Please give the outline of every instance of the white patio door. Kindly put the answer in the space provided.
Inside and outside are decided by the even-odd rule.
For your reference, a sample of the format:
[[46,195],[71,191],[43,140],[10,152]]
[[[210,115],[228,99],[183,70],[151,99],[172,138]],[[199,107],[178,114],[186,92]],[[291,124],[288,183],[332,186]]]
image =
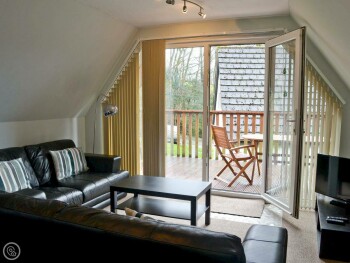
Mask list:
[[303,120],[304,68],[305,54],[305,27],[270,40],[265,43],[266,53],[265,94],[265,105],[266,127],[264,131],[264,138],[263,173],[265,177],[263,197],[270,202],[297,218],[299,209],[299,199],[301,168],[302,128]]

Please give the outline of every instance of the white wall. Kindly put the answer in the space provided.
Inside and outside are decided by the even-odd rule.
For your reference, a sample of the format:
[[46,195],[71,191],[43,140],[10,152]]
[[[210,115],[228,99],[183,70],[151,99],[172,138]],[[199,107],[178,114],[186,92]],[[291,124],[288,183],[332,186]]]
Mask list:
[[298,24],[307,26],[308,35],[312,41],[313,41],[332,67],[348,86],[350,89],[350,76],[349,72],[350,64],[350,49],[349,51],[350,33],[349,27],[350,21],[350,17],[349,13],[350,9],[350,0],[338,0],[334,1],[324,0],[289,0],[290,12],[292,16]]
[[77,145],[85,147],[85,117],[79,118],[85,115],[110,77],[114,67],[124,59],[119,56],[127,46],[129,39],[138,31],[135,27],[119,20],[113,16],[88,5],[85,1],[65,0],[54,1],[42,0],[0,0],[0,148],[26,145],[59,139],[68,138],[73,139]]
[[95,106],[96,104],[94,103],[89,110],[85,118],[86,119],[85,124],[85,138],[86,152],[93,153],[94,131],[95,117],[96,115],[96,120],[95,141],[95,149],[94,153],[102,154],[104,153],[103,142],[103,132],[102,113],[102,109],[101,104],[98,103],[96,109],[97,111],[95,116]]
[[84,116],[91,104],[102,88],[128,40],[136,31],[135,27],[118,20],[110,15],[93,7],[86,5],[84,1],[66,0],[53,1],[47,0],[0,0],[0,122],[61,119]]
[[72,139],[77,146],[82,147],[85,151],[85,118],[68,118],[64,119],[41,120],[35,121],[9,122],[0,122],[0,149],[10,147],[24,146],[24,145],[40,143],[54,140],[65,139]]

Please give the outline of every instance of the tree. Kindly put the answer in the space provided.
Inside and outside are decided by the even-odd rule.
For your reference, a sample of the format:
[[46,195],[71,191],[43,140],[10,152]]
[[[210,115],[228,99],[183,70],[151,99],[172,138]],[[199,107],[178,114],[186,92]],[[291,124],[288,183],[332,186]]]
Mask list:
[[203,48],[196,47],[194,48],[183,48],[167,49],[166,83],[166,109],[189,110],[199,110],[203,108]]

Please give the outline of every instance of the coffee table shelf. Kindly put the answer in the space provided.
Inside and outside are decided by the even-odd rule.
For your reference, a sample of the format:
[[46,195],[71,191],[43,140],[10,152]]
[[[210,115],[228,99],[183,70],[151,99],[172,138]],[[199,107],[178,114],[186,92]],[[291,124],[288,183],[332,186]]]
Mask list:
[[[146,213],[152,215],[156,215],[174,218],[189,220],[191,219],[191,207],[189,202],[185,201],[180,201],[165,199],[157,199],[144,196],[138,196],[129,199],[118,205],[117,208],[122,210],[126,207],[130,208],[142,213]],[[197,214],[196,219],[198,220],[206,211],[210,207],[207,207],[203,204],[198,204],[197,209]]]
[[[205,214],[205,225],[210,225],[210,215],[211,183],[186,180],[163,178],[165,177],[141,176],[133,176],[124,179],[115,184],[110,186],[110,196],[111,212],[115,212],[116,208],[121,209],[128,207],[142,213],[182,219],[190,220],[191,224],[195,226],[199,218]],[[120,204],[116,198],[116,192],[124,192],[134,194],[134,197]],[[198,201],[203,195],[205,198],[205,204],[198,203]]]

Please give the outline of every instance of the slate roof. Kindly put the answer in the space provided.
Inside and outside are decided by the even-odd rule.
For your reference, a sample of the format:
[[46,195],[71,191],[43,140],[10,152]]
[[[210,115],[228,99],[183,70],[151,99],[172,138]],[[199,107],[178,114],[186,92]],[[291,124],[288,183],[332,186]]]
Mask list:
[[262,45],[261,47],[242,45],[237,45],[232,47],[219,48],[218,53],[219,79],[219,83],[221,94],[221,106],[222,110],[249,111],[264,111],[264,89],[265,67],[265,47]]
[[[232,111],[264,111],[264,93],[265,71],[265,45],[236,45],[229,47],[222,47],[218,48],[218,65],[219,69],[218,84],[218,92],[219,99],[217,102],[217,109]],[[275,80],[275,96],[273,102],[274,110],[282,112],[292,105],[287,105],[288,101],[290,102],[292,98],[286,99],[288,86],[288,81],[287,77],[289,68],[289,62],[287,53],[282,46],[278,46],[275,50],[276,51]],[[251,117],[249,117],[249,132],[251,132]],[[257,130],[261,122],[257,119]],[[243,124],[241,119],[241,130]],[[280,124],[283,118],[282,116]]]

